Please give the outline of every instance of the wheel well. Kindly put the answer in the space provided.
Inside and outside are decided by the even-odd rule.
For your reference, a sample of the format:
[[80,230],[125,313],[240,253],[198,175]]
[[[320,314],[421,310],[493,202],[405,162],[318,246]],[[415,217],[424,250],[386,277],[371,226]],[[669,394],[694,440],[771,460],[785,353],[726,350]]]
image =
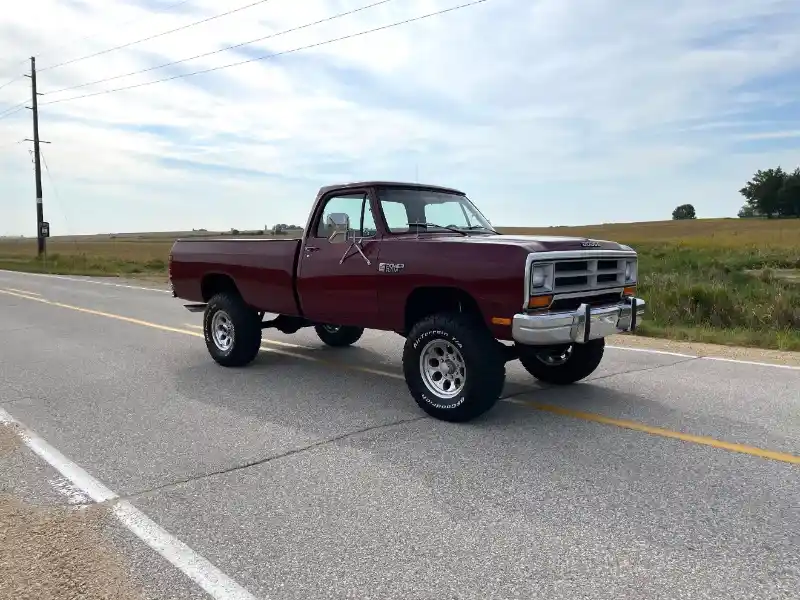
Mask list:
[[201,284],[201,293],[204,301],[207,302],[215,295],[222,292],[232,292],[238,295],[239,291],[234,281],[230,276],[222,274],[210,274],[203,277]]
[[409,296],[406,302],[404,323],[405,329],[404,333],[407,334],[418,321],[432,314],[446,311],[459,312],[476,316],[483,323],[483,316],[478,304],[472,296],[459,288],[445,287],[416,288]]

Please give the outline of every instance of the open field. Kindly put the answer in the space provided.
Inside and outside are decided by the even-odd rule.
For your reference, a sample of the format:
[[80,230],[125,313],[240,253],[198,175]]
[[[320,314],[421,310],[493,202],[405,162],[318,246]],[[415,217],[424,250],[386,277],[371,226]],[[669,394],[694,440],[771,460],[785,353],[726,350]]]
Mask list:
[[[642,335],[693,341],[793,350],[800,349],[800,220],[709,219],[705,220],[614,224],[580,227],[522,228],[499,228],[505,233],[585,236],[613,240],[632,245],[640,254],[640,293],[648,302],[649,314],[640,331]],[[193,234],[174,232],[153,234],[128,234],[50,238],[48,245],[48,261],[46,265],[35,259],[35,239],[0,239],[0,268],[18,270],[97,275],[126,275],[165,280],[167,255],[175,237]],[[202,235],[222,235],[208,232]]]

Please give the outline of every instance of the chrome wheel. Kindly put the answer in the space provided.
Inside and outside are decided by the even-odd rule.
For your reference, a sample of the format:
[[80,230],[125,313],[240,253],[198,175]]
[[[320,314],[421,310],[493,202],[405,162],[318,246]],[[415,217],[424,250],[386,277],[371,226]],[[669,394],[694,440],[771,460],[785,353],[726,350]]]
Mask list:
[[442,399],[451,399],[457,396],[463,391],[466,381],[466,366],[463,356],[454,344],[441,339],[429,342],[421,351],[419,367],[423,382],[430,392]]
[[337,325],[323,325],[322,327],[327,331],[332,334],[334,334],[338,332],[341,328],[341,326]]
[[214,343],[219,350],[226,352],[230,350],[234,342],[234,327],[230,317],[224,310],[219,310],[212,316],[211,329],[211,333]]
[[548,366],[559,366],[564,364],[571,358],[573,345],[572,347],[571,345],[562,351],[555,350],[557,351],[544,352],[535,354],[536,358],[541,362]]

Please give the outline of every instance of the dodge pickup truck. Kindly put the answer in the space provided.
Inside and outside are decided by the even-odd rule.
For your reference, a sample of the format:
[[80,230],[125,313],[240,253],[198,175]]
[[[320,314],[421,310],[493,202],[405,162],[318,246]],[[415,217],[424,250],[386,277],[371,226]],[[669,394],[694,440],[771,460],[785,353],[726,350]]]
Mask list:
[[169,275],[173,296],[185,300],[187,309],[203,313],[204,338],[211,358],[224,367],[241,367],[256,359],[262,340],[262,330],[272,328],[288,334],[312,326],[322,343],[339,348],[356,343],[367,328],[395,332],[405,339],[402,360],[406,386],[421,409],[435,418],[456,422],[468,421],[492,408],[503,391],[507,362],[517,359],[532,376],[549,384],[569,385],[589,376],[601,362],[607,335],[635,330],[645,311],[645,302],[637,296],[637,253],[629,247],[610,241],[570,237],[505,235],[498,233],[464,192],[439,186],[377,181],[328,186],[319,190],[301,238],[247,239],[226,237],[176,240],[169,256]]

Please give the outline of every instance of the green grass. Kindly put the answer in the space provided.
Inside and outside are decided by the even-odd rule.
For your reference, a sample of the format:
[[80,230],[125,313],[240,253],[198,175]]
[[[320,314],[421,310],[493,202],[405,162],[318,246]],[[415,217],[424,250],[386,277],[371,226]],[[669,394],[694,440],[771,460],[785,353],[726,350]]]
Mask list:
[[636,247],[640,257],[640,278],[639,293],[648,303],[647,319],[642,322],[641,335],[690,341],[791,350],[800,350],[800,282],[793,275],[800,266],[800,248],[707,248],[674,244],[641,244]]
[[[762,220],[716,219],[708,220],[613,224],[574,228],[503,228],[504,233],[588,236],[631,244],[640,254],[639,293],[648,303],[647,315],[639,331],[640,335],[691,341],[800,351],[800,220]],[[0,269],[84,275],[139,277],[166,280],[166,261],[175,236],[159,234],[131,234],[124,237],[92,236],[77,238],[53,238],[48,242],[49,256],[46,264],[35,258],[35,240],[0,240]]]

